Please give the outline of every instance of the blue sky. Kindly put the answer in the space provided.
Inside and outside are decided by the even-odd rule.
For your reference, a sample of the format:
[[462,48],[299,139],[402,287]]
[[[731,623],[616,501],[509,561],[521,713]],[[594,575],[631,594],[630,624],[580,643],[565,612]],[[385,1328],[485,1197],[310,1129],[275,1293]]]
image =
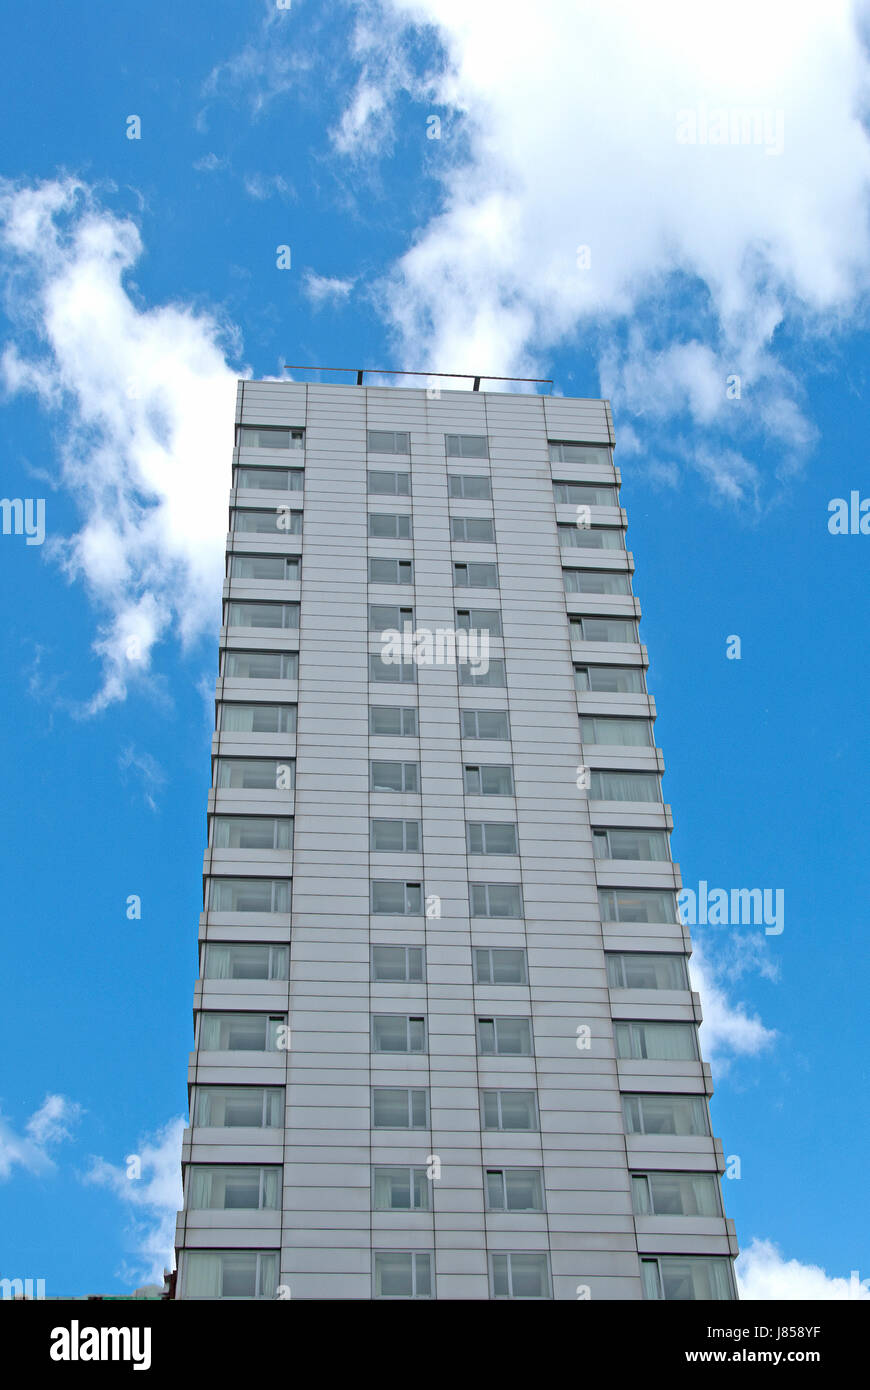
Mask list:
[[[749,1296],[848,1297],[851,1270],[866,1278],[866,1000],[867,536],[828,533],[829,500],[870,491],[866,454],[868,234],[867,25],[863,6],[733,5],[725,27],[685,3],[596,5],[393,0],[131,6],[95,0],[45,13],[0,5],[5,70],[0,235],[4,496],[45,499],[45,544],[0,535],[7,610],[0,746],[6,787],[0,843],[6,924],[0,958],[6,1058],[0,1090],[0,1276],[45,1278],[49,1293],[122,1292],[153,1277],[171,1251],[191,1006],[235,378],[280,375],[284,361],[549,376],[562,394],[611,397],[658,726],[684,884],[785,890],[785,930],[776,937],[748,927],[697,927],[695,979],[705,997],[705,1049],[715,1065],[714,1129],[742,1171],[724,1190],[742,1244],[741,1278]],[[769,115],[750,138],[731,138],[746,110]],[[128,895],[142,896],[142,920],[126,919]],[[143,1178],[127,1181],[129,1154],[141,1155]],[[729,636],[741,637],[741,659],[726,658]],[[277,269],[278,247],[291,247],[291,269]]]

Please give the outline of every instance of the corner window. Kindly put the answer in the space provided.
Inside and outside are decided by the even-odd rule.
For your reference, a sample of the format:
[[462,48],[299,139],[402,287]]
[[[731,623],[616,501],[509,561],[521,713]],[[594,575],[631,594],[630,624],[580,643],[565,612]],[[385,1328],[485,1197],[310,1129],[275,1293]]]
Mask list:
[[243,425],[238,427],[238,446],[246,448],[285,449],[302,449],[304,445],[304,430],[277,426],[267,426]]

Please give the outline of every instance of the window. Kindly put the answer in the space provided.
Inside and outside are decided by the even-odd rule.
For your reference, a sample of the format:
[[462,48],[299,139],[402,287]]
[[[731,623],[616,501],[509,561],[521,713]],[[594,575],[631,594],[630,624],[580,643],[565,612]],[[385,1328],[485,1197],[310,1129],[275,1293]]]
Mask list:
[[212,833],[211,843],[214,848],[252,850],[288,850],[292,848],[293,832],[293,817],[235,816],[216,815],[212,817],[211,825]]
[[522,897],[520,886],[515,884],[475,884],[470,885],[471,917],[520,918],[523,913]]
[[494,543],[495,539],[493,521],[488,518],[480,518],[452,516],[450,520],[451,526],[451,539],[455,542]]
[[597,483],[584,482],[554,481],[554,499],[557,505],[570,504],[582,504],[602,506],[617,506],[619,502],[616,487]]
[[658,1256],[641,1258],[640,1264],[644,1298],[677,1301],[711,1301],[734,1300],[736,1296],[730,1259],[712,1257]]
[[570,617],[570,635],[572,641],[635,643],[639,640],[636,620],[607,617],[574,616]]
[[411,519],[410,514],[396,514],[368,513],[368,535],[373,538],[382,539],[411,539]]
[[226,1128],[281,1128],[284,1122],[284,1089],[249,1086],[196,1086],[194,1096],[193,1112],[195,1125],[203,1127]]
[[537,1096],[534,1090],[483,1090],[482,1095],[482,1125],[484,1130],[528,1132],[538,1132]]
[[204,950],[203,979],[254,980],[287,980],[289,971],[289,946],[283,945],[208,942]]
[[369,706],[369,731],[371,735],[384,736],[417,736],[417,710],[413,707],[381,706]]
[[459,498],[467,500],[491,500],[492,495],[490,478],[486,475],[464,474],[452,473],[448,475],[449,493],[450,498]]
[[517,827],[515,823],[502,822],[488,823],[469,823],[467,825],[467,847],[469,853],[490,855],[497,854],[517,854]]
[[194,1210],[279,1210],[281,1206],[281,1166],[267,1166],[247,1165],[241,1166],[192,1164],[188,1171],[188,1206]]
[[624,889],[599,889],[599,902],[602,922],[663,923],[672,923],[678,921],[673,892],[655,890],[622,888]]
[[475,983],[482,984],[527,984],[526,950],[518,949],[485,948],[475,948],[474,953]]
[[392,454],[410,454],[410,432],[381,430],[367,430],[367,448],[369,452]]
[[423,970],[423,947],[377,945],[372,947],[371,964],[371,981],[378,983],[403,983],[422,982],[424,977]]
[[613,988],[683,990],[689,989],[685,958],[682,954],[629,952],[625,953],[608,953],[607,960],[608,985]]
[[631,595],[630,576],[624,571],[587,570],[581,569],[564,569],[563,574],[566,593],[574,592],[603,595]]
[[373,1209],[380,1211],[424,1211],[430,1208],[429,1196],[430,1186],[425,1167],[391,1167],[375,1166],[373,1170]]
[[284,427],[243,425],[238,428],[238,447],[251,448],[249,447],[274,449],[281,448],[303,449],[304,445],[304,430]]
[[226,604],[226,625],[231,626],[273,629],[299,629],[299,604],[256,601],[231,601]]
[[239,489],[269,490],[276,491],[302,491],[304,472],[300,467],[293,469],[241,466],[235,469],[235,486]]
[[595,858],[606,859],[651,862],[668,862],[670,858],[667,833],[661,830],[629,829],[613,828],[609,829],[594,829],[593,834],[593,843]]
[[410,496],[410,473],[379,470],[369,470],[367,476],[368,493],[375,495]]
[[621,1021],[614,1024],[617,1058],[624,1060],[692,1061],[698,1060],[696,1029],[693,1024],[681,1022]]
[[572,462],[611,465],[612,461],[610,447],[605,445],[584,443],[568,441],[551,441],[549,443],[549,456],[551,461],[564,462]]
[[575,666],[575,686],[578,691],[588,691],[600,693],[644,693],[644,678],[642,668],[627,666]]
[[425,1252],[380,1251],[374,1253],[374,1297],[379,1298],[428,1298],[432,1296],[432,1272],[431,1253]]
[[396,604],[370,604],[368,610],[369,614],[368,625],[370,632],[382,633],[387,630],[394,630],[403,631],[406,623],[413,627],[414,621],[414,611],[413,606],[404,606]]
[[624,1094],[623,1099],[623,1112],[627,1134],[681,1136],[707,1136],[711,1133],[706,1102],[703,1097],[695,1095],[637,1094]]
[[414,793],[418,791],[418,764],[414,762],[406,762],[373,760],[370,765],[371,769],[371,791],[380,791]]
[[372,1124],[375,1129],[424,1129],[428,1127],[428,1092],[422,1088],[396,1088],[374,1087],[372,1094]]
[[298,581],[300,574],[300,557],[274,554],[253,555],[233,552],[230,556],[229,575],[233,578],[243,578],[279,581]]
[[240,1013],[202,1012],[199,1017],[199,1048],[203,1051],[254,1051],[261,1052],[278,1050],[279,1029],[286,1027],[286,1017],[282,1015],[271,1016],[263,1013]]
[[426,1036],[425,1019],[420,1016],[388,1015],[375,1015],[372,1019],[372,1032],[373,1048],[375,1052],[386,1052],[405,1053],[414,1052],[421,1053],[426,1050]]
[[239,1251],[185,1250],[183,1254],[183,1297],[187,1299],[207,1298],[212,1299],[274,1299],[277,1293],[279,1270],[279,1255],[277,1251],[255,1252]]
[[488,445],[486,435],[448,434],[444,437],[447,457],[477,458],[488,458]]
[[422,913],[422,883],[385,880],[373,880],[371,884],[371,913],[382,915],[416,915]]
[[290,913],[291,885],[289,879],[247,878],[232,878],[212,877],[209,882],[208,907],[210,911],[223,912],[258,913]]
[[508,740],[510,736],[508,715],[507,711],[465,710],[461,711],[462,737],[472,739],[487,739]]
[[456,587],[489,588],[498,588],[498,576],[497,567],[494,563],[476,562],[454,563],[454,583]]
[[370,557],[368,564],[370,582],[375,583],[408,584],[413,583],[413,564],[412,560],[384,559]]
[[581,738],[584,743],[617,746],[653,747],[654,743],[650,720],[609,716],[585,716],[581,716]]
[[721,1217],[722,1211],[718,1180],[712,1173],[655,1172],[646,1174],[632,1174],[631,1181],[634,1214],[656,1216]]
[[489,657],[487,663],[487,670],[475,670],[475,666],[468,661],[458,661],[459,684],[462,686],[506,688],[506,667],[504,659]]
[[297,709],[295,705],[285,705],[261,703],[220,702],[218,706],[219,727],[222,732],[245,733],[288,733],[296,731]]
[[298,678],[298,652],[244,651],[233,649],[225,649],[223,653],[222,676],[240,679],[265,680],[294,680]]
[[240,508],[231,508],[232,533],[267,534],[301,535],[302,531],[302,512],[285,506],[279,506],[266,509]]
[[504,765],[464,765],[464,782],[466,795],[511,795],[513,791],[513,782],[512,767]]
[[486,1169],[486,1200],[488,1209],[494,1211],[544,1212],[544,1196],[542,1174],[541,1170],[530,1168]]
[[622,528],[614,527],[603,527],[595,526],[583,527],[567,523],[557,523],[557,530],[560,547],[605,550],[621,550],[625,548],[625,534]]
[[421,822],[416,820],[373,819],[371,823],[371,850],[377,852],[418,852],[421,846]]
[[502,636],[501,614],[498,609],[490,609],[470,608],[470,609],[456,609],[456,630],[474,630],[488,633],[492,636]]
[[293,789],[295,782],[295,760],[229,758],[221,757],[215,763],[214,787],[225,789],[255,789],[274,790]]
[[402,660],[396,661],[388,660],[378,653],[369,653],[369,680],[376,683],[414,683],[417,679],[415,662]]
[[477,1023],[478,1045],[479,1052],[484,1055],[523,1056],[532,1056],[532,1046],[531,1023],[528,1018],[501,1017],[499,1018],[478,1018]]
[[619,772],[611,770],[592,769],[590,773],[590,798],[597,800],[644,802],[661,802],[661,793],[659,777],[657,773],[633,772]]
[[490,1254],[492,1294],[494,1298],[551,1298],[548,1255],[544,1253],[521,1252],[517,1253]]

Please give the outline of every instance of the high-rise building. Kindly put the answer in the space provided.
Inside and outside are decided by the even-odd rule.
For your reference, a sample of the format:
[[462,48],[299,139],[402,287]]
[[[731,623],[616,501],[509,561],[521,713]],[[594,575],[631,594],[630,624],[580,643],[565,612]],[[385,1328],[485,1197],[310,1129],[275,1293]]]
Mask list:
[[670,809],[662,802],[654,701],[648,691],[608,402],[502,393],[245,381],[239,385],[208,828],[190,1087],[191,1125],[184,1142],[185,1205],[178,1222],[178,1298],[734,1299],[735,1234],[721,1207],[722,1146],[709,1129],[710,1075],[698,1049],[699,1002],[686,974],[690,940],[675,908],[680,875],[669,854]]

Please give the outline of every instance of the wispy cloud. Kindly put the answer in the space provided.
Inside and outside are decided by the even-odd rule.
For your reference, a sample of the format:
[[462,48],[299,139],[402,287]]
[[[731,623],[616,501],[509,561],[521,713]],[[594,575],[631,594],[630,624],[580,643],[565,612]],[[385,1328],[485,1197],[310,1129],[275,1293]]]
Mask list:
[[132,1262],[123,1269],[121,1276],[132,1284],[144,1278],[162,1285],[163,1270],[172,1266],[176,1214],[183,1204],[180,1170],[181,1146],[185,1123],[181,1117],[171,1120],[154,1134],[146,1137],[135,1152],[125,1157],[125,1167],[113,1165],[101,1157],[94,1157],[84,1178],[86,1182],[106,1188],[131,1209],[131,1224],[128,1230],[134,1251]]
[[48,1151],[50,1147],[71,1139],[73,1129],[83,1113],[81,1105],[59,1094],[48,1094],[42,1104],[26,1122],[23,1133],[18,1133],[4,1117],[0,1114],[0,1181],[9,1178],[17,1166],[34,1175],[44,1175],[54,1170],[56,1165]]
[[281,175],[266,175],[259,173],[252,173],[244,176],[243,185],[249,196],[258,201],[263,201],[271,197],[276,196],[286,201],[294,201],[296,196],[293,186]]
[[[202,91],[207,103],[219,98],[238,99],[246,105],[252,117],[259,118],[276,100],[295,89],[299,78],[311,65],[311,58],[291,41],[292,9],[268,3],[256,32],[238,53],[213,68],[203,84]],[[199,113],[198,124],[201,130],[208,127],[208,107]]]
[[166,783],[166,774],[157,761],[148,753],[137,749],[131,745],[124,749],[118,759],[118,764],[123,776],[131,770],[141,782],[145,802],[152,811],[157,811],[156,795]]
[[355,284],[355,277],[345,278],[322,276],[314,272],[308,271],[303,278],[303,292],[316,308],[328,303],[343,302],[347,300]]
[[[102,666],[102,684],[82,712],[93,713],[125,697],[130,684],[149,681],[154,646],[174,630],[184,643],[218,626],[229,463],[226,440],[231,439],[236,375],[227,364],[224,351],[238,351],[236,331],[212,315],[178,303],[143,309],[126,288],[125,279],[143,251],[137,226],[101,207],[92,189],[72,179],[29,185],[0,184],[0,263],[5,274],[8,327],[0,371],[7,393],[34,393],[57,423],[59,469],[57,483],[73,495],[84,521],[73,537],[51,537],[45,547],[71,580],[83,580],[101,618],[93,648]],[[221,458],[228,460],[226,474],[214,465]]]
[[228,167],[228,160],[220,157],[213,152],[210,152],[193,162],[193,168],[201,172],[213,172]]

